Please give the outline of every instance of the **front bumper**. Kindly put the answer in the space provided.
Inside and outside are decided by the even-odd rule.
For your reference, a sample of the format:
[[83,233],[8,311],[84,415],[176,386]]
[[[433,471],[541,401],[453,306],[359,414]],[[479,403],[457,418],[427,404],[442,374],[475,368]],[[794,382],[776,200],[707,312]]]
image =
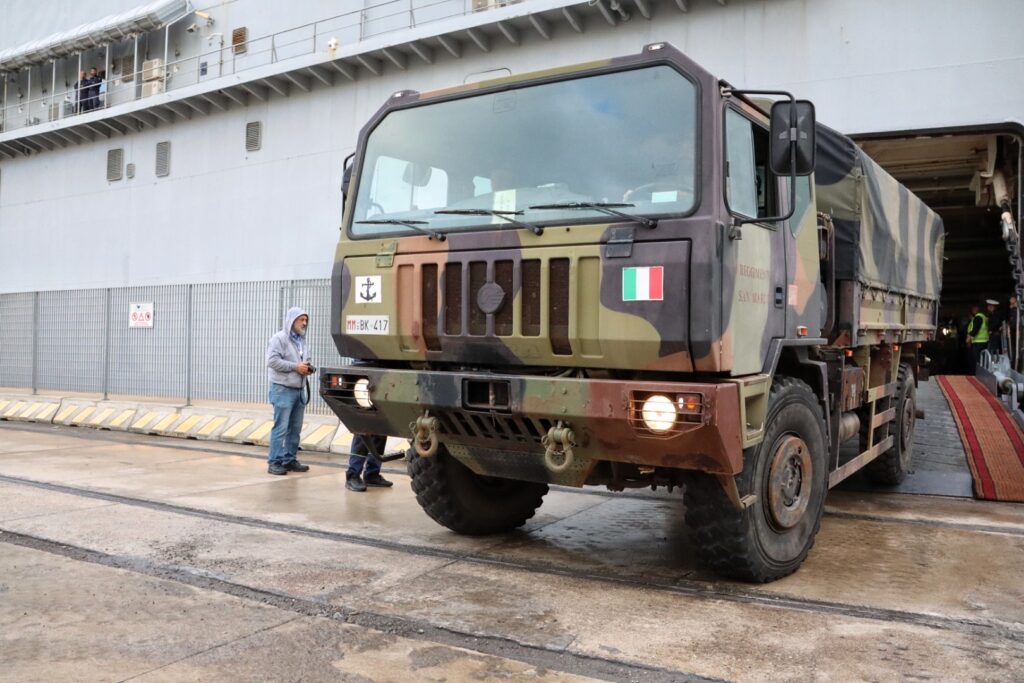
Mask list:
[[[593,466],[602,459],[639,465],[696,470],[719,474],[738,474],[742,469],[742,428],[738,387],[734,383],[686,382],[645,382],[457,372],[397,370],[355,366],[321,372],[321,395],[351,432],[411,437],[411,424],[426,411],[440,421],[439,439],[452,454],[479,474],[576,485],[582,485]],[[644,427],[639,408],[643,398],[651,394],[700,396],[700,412],[679,418],[667,434],[654,434]],[[559,422],[575,431],[577,463],[571,471],[555,476],[544,467],[542,436]],[[372,409],[358,407],[351,389],[359,378],[368,378]]]

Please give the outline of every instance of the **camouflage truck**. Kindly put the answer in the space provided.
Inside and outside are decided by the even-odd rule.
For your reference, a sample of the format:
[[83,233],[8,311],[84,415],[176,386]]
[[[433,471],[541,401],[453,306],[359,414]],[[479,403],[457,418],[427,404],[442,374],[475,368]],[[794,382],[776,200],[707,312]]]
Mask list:
[[[350,431],[408,437],[413,446],[406,458],[417,500],[431,518],[460,534],[488,534],[515,529],[535,513],[550,485],[683,488],[687,523],[702,562],[721,574],[749,581],[771,581],[797,570],[814,542],[827,490],[863,467],[877,481],[896,484],[908,473],[916,409],[917,345],[934,336],[943,234],[940,218],[841,135],[814,123],[813,106],[784,93],[738,91],[665,43],[648,46],[639,55],[423,93],[395,93],[364,128],[345,176],[345,210],[333,273],[332,333],[338,349],[353,364],[321,373],[321,394]],[[754,95],[778,95],[769,112]]]

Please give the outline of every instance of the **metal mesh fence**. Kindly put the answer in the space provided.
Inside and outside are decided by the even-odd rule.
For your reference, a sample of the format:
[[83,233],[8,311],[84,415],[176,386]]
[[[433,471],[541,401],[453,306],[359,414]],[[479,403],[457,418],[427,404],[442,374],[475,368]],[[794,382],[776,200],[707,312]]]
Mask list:
[[199,399],[235,401],[255,403],[266,401],[268,388],[264,356],[268,339],[281,326],[279,313],[282,292],[288,283],[265,282],[256,283],[194,285],[192,291],[192,344],[190,370],[192,396]]
[[[264,352],[269,338],[282,327],[284,312],[293,304],[307,309],[311,319],[308,336],[312,361],[319,368],[343,364],[330,337],[330,288],[328,279],[307,280],[142,287],[8,294],[0,294],[0,386],[193,400],[212,400],[259,404],[267,402],[268,383]],[[134,303],[153,304],[152,327],[129,327],[129,311]],[[331,413],[318,395],[315,376],[311,378],[312,400],[306,411],[315,414]]]
[[[110,318],[108,322],[109,347],[108,366],[108,392],[114,394],[177,397],[186,395],[186,364],[187,348],[182,342],[186,337],[188,329],[188,286],[168,286],[112,289],[110,293]],[[153,328],[128,327],[130,306],[138,302],[152,302],[154,310]]]
[[[330,291],[329,280],[302,280],[293,282],[289,300],[309,311],[310,321],[307,336],[309,340],[309,352],[313,363],[317,368],[337,367],[345,361],[338,353],[330,334]],[[316,391],[317,383],[317,374],[310,378],[313,396],[307,410],[317,414],[330,414],[330,410]]]
[[109,289],[41,292],[38,298],[38,320],[35,331],[37,348],[36,375],[38,388],[88,392],[102,392],[104,388],[105,337]]
[[35,293],[25,294],[13,294],[0,297],[0,386],[9,387],[33,387],[34,323]]

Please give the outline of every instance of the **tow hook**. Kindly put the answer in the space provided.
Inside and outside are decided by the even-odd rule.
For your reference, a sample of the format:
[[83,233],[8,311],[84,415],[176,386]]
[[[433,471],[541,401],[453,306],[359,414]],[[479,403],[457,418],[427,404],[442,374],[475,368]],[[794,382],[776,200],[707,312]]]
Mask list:
[[570,468],[574,461],[573,449],[576,445],[574,432],[560,421],[555,426],[550,428],[541,441],[546,450],[544,456],[545,464],[549,470],[555,473],[561,473]]
[[737,511],[741,512],[754,504],[757,500],[757,496],[753,494],[749,494],[741,497],[734,475],[715,475],[719,483],[730,501]]
[[439,444],[437,433],[439,426],[438,418],[429,416],[429,411],[425,411],[423,415],[419,417],[409,425],[412,435],[413,448],[420,457],[427,458],[434,456],[437,452]]

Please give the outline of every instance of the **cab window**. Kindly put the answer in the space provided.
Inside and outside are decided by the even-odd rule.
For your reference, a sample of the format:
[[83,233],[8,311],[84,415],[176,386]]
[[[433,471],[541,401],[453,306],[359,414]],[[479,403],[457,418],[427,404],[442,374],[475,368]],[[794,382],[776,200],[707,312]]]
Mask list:
[[776,178],[768,171],[768,131],[733,109],[727,109],[725,121],[726,149],[726,202],[731,212],[747,218],[761,218],[778,215]]

